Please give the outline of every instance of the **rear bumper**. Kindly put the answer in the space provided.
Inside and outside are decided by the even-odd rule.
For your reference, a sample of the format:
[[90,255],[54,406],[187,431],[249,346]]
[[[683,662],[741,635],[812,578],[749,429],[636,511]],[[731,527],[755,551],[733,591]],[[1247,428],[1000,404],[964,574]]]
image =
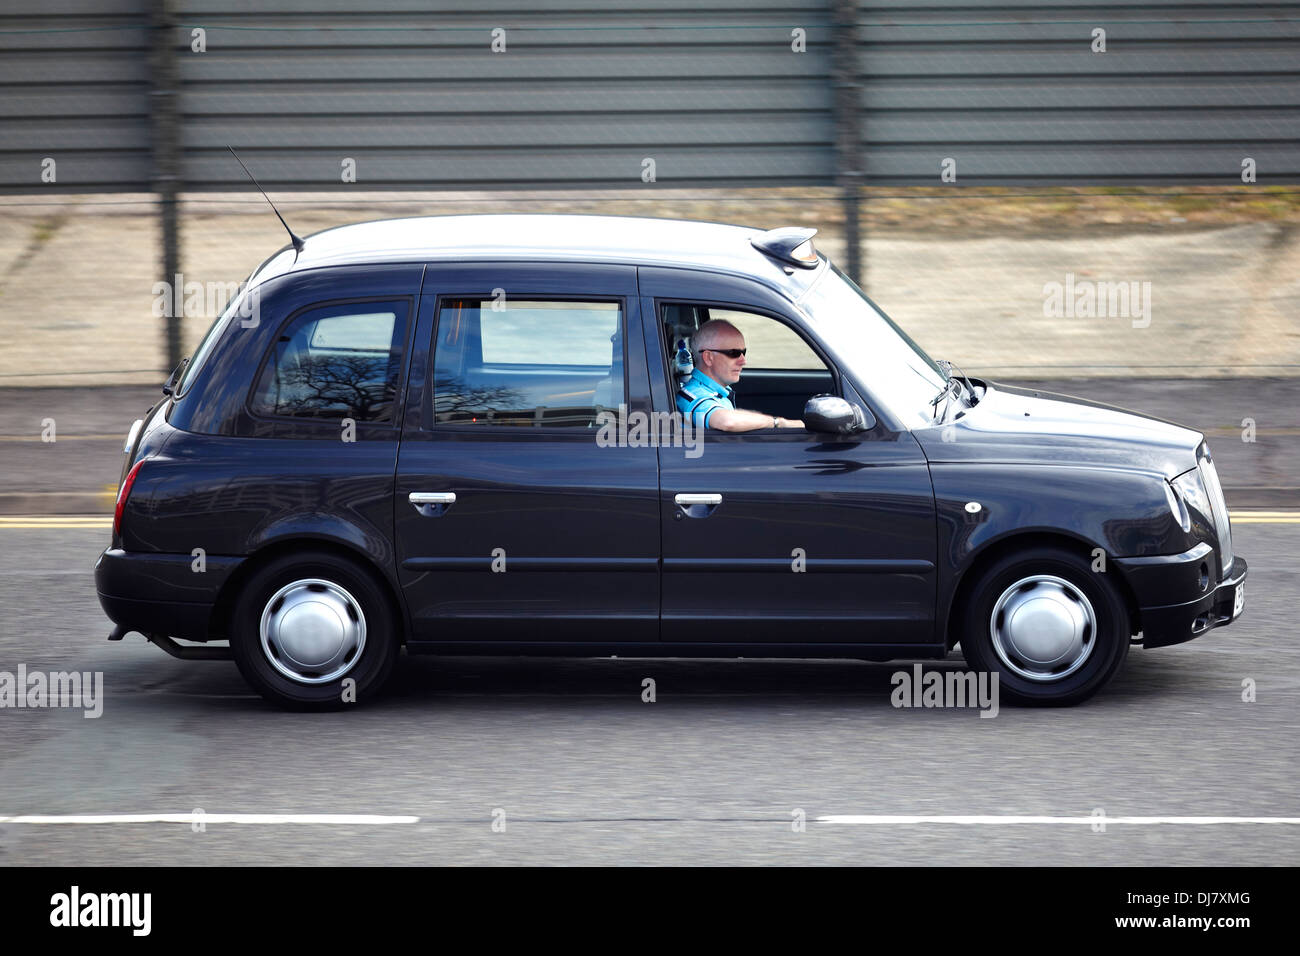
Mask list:
[[1150,648],[1178,644],[1198,637],[1212,629],[1232,623],[1238,587],[1243,584],[1248,572],[1248,564],[1238,555],[1221,582],[1212,583],[1217,561],[1209,545],[1201,544],[1183,554],[1157,557],[1115,559],[1137,599],[1143,646]]
[[128,630],[177,637],[195,641],[208,641],[213,610],[223,586],[242,559],[237,557],[205,556],[202,571],[196,570],[196,557],[189,555],[142,553],[110,548],[100,556],[95,569],[96,588],[101,606],[112,621]]

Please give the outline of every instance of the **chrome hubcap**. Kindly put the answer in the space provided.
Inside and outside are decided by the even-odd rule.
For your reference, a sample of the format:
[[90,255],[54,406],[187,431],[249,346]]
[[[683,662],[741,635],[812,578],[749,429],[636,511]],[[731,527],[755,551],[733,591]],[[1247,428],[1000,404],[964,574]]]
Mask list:
[[1036,681],[1058,680],[1078,670],[1087,660],[1095,647],[1097,627],[1095,613],[1088,599],[1080,589],[1068,581],[1051,575],[1036,575],[1019,580],[1004,591],[994,606],[990,623],[990,632],[994,648],[1003,665],[1019,676]]
[[281,674],[298,683],[319,684],[337,679],[352,669],[364,648],[366,636],[365,619],[359,604],[348,591],[336,583],[320,579],[303,579],[284,586],[268,601],[261,618],[260,631],[262,648],[267,659]]

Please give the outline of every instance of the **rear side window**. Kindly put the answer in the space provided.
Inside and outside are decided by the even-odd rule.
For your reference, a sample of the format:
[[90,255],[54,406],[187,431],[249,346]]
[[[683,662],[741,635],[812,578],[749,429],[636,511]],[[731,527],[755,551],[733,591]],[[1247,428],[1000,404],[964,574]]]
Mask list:
[[434,357],[434,415],[437,423],[533,427],[551,426],[596,427],[599,412],[617,412],[624,402],[623,311],[619,302],[498,300],[474,298],[442,299]]
[[409,306],[405,300],[326,305],[301,313],[283,327],[265,363],[251,401],[251,411],[262,416],[328,420],[350,418],[358,422],[393,422]]

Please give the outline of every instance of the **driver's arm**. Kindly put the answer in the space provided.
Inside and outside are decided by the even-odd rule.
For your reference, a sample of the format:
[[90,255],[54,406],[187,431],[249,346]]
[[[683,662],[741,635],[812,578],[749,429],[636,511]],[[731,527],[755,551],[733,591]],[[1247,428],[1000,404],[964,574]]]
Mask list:
[[731,432],[742,432],[776,427],[789,428],[804,428],[803,422],[799,420],[791,420],[750,410],[718,408],[708,415],[708,428]]

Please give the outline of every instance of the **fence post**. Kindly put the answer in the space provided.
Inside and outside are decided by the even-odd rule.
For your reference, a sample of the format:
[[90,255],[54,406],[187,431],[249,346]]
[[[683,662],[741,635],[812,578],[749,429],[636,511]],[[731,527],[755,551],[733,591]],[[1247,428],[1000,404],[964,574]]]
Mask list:
[[860,221],[860,186],[864,178],[860,108],[861,87],[858,76],[857,0],[832,0],[833,8],[832,82],[835,137],[835,182],[840,192],[845,222],[846,271],[856,283],[863,285]]
[[164,346],[167,370],[175,368],[182,358],[182,318],[183,288],[176,287],[180,271],[178,200],[181,184],[180,127],[178,108],[178,74],[174,48],[176,33],[175,0],[151,0],[151,80],[150,105],[152,148],[151,178],[158,200],[162,241],[161,260],[164,281],[172,287],[173,297],[166,321]]

